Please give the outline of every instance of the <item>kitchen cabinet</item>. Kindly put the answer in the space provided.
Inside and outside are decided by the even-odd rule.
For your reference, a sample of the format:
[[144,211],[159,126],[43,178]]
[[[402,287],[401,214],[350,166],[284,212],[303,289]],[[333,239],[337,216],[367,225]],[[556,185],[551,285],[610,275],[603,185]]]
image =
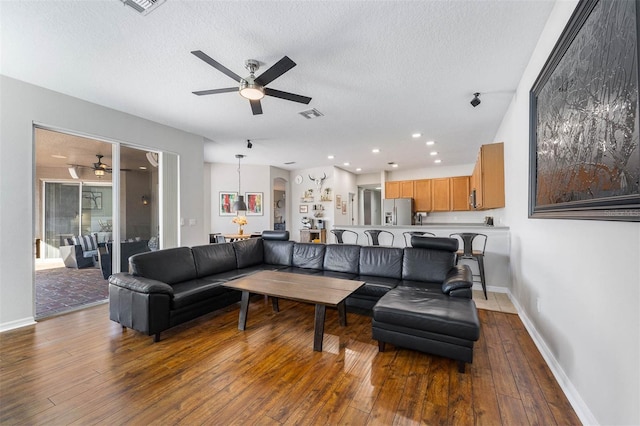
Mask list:
[[386,182],[385,185],[385,193],[384,198],[389,199],[400,198],[400,182],[398,181],[394,181],[392,182]]
[[412,180],[408,181],[400,181],[400,198],[414,198],[414,182],[415,181]]
[[450,178],[437,178],[432,180],[432,211],[436,212],[441,211],[451,211],[451,199],[450,182]]
[[478,210],[501,208],[505,206],[504,180],[504,143],[485,144],[481,147],[473,173],[470,180],[471,193],[475,193],[475,203],[472,207]]
[[459,177],[454,177],[450,178],[451,188],[451,209],[454,211],[466,211],[470,210],[469,196],[470,192],[470,176],[461,176]]
[[415,211],[424,212],[428,212],[432,211],[432,183],[430,179],[423,179],[421,180],[415,180],[413,185],[414,197],[414,205]]
[[401,181],[385,182],[385,199],[406,198],[414,198],[413,180],[407,181]]

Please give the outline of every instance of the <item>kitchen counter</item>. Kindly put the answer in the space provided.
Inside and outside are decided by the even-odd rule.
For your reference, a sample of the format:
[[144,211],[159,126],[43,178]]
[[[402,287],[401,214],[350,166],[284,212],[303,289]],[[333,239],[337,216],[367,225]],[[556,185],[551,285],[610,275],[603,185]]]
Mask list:
[[[510,245],[510,235],[508,226],[488,226],[483,223],[427,223],[422,225],[390,226],[379,225],[375,226],[367,225],[333,226],[337,229],[347,229],[358,233],[358,244],[367,245],[368,241],[364,231],[368,229],[377,229],[389,231],[394,235],[394,247],[405,247],[404,232],[419,231],[431,232],[438,237],[449,237],[451,233],[473,232],[487,235],[487,242],[485,252],[485,275],[488,291],[506,292],[511,286],[509,263]],[[479,275],[477,262],[470,260],[461,260],[461,262],[470,266],[474,275]],[[329,243],[335,243],[335,238],[333,234],[327,232],[327,239]],[[474,289],[482,289],[478,281],[474,285]],[[479,281],[479,276],[474,278]]]

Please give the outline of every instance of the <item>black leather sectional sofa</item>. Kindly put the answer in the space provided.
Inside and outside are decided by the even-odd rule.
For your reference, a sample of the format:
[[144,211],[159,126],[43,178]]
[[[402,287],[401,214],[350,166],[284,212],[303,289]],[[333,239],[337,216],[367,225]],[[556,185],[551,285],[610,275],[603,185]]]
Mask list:
[[[241,300],[239,292],[224,287],[224,283],[261,270],[274,270],[304,274],[317,274],[366,282],[346,302],[348,308],[373,312],[373,336],[380,341],[380,350],[384,349],[384,342],[445,356],[464,362],[471,362],[473,342],[478,338],[479,326],[475,305],[471,298],[472,277],[468,266],[455,266],[456,240],[445,238],[418,238],[410,248],[377,247],[340,244],[297,243],[289,240],[288,231],[265,231],[262,237],[227,243],[168,249],[134,255],[129,259],[130,273],[118,273],[109,277],[110,319],[159,340],[162,331]],[[411,311],[415,297],[431,301],[423,313]],[[404,320],[402,311],[415,320],[398,327]],[[448,318],[454,321],[445,325]],[[375,309],[382,302],[380,311]]]

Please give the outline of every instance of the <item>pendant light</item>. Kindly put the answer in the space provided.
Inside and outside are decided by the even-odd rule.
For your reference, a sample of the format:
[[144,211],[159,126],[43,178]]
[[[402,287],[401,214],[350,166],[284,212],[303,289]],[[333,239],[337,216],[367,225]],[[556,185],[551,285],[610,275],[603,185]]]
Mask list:
[[238,160],[238,194],[237,201],[235,201],[232,207],[234,211],[247,211],[247,206],[244,200],[244,196],[239,194],[241,194],[240,175],[241,175],[240,170],[240,163],[241,159],[245,157],[244,155],[240,154],[236,154],[235,156]]

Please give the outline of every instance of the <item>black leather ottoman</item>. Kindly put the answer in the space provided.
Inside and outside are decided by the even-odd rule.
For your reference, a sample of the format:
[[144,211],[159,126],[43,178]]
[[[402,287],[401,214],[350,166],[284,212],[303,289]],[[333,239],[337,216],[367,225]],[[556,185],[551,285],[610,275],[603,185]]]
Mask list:
[[372,333],[373,339],[378,340],[380,352],[385,350],[385,343],[459,360],[459,371],[464,372],[466,363],[472,363],[474,342],[478,340],[480,327],[476,306],[473,300],[467,298],[453,297],[427,290],[404,287],[398,287],[386,293],[373,308]]

